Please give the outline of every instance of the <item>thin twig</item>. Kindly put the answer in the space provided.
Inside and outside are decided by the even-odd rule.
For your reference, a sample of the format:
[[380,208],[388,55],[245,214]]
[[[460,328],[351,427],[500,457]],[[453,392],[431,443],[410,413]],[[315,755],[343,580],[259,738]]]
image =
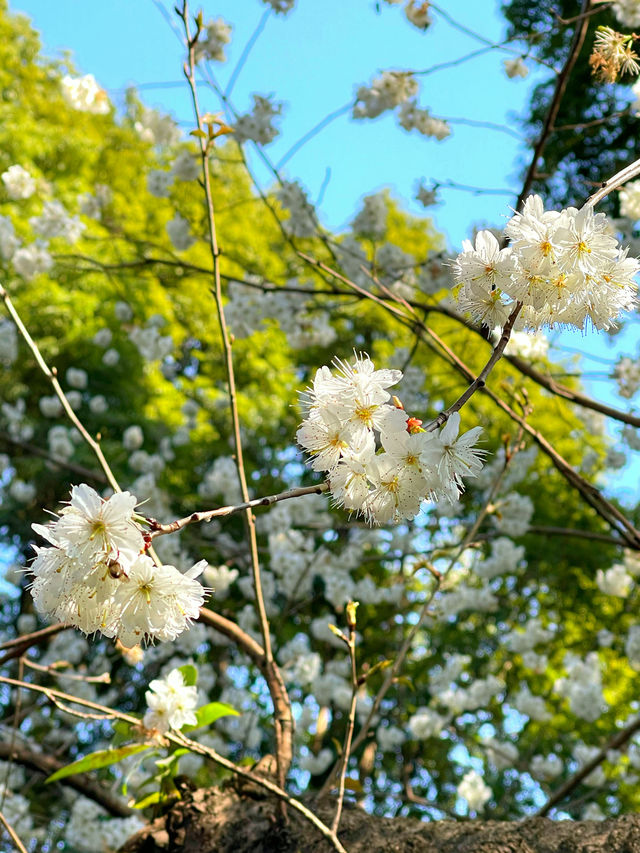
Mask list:
[[348,648],[351,670],[351,683],[352,691],[347,726],[338,775],[338,794],[335,814],[331,829],[335,836],[338,832],[344,800],[346,777],[349,759],[352,749],[352,741],[355,722],[357,698],[359,687],[356,657],[356,610],[359,602],[349,601],[346,608],[348,636],[340,635],[345,639]]
[[227,517],[254,508],[271,506],[282,501],[311,494],[321,494],[329,490],[327,482],[313,486],[296,488],[280,493],[247,501],[237,505],[231,505],[209,510],[194,512],[187,516],[169,523],[163,524],[152,518],[146,519],[150,526],[152,539],[158,536],[176,532],[193,523],[207,522],[214,518]]
[[[100,805],[114,817],[126,817],[140,812],[129,807],[112,795],[109,791],[82,774],[66,777],[60,780],[60,783],[72,788]],[[0,742],[0,759],[10,761],[40,772],[48,776],[65,766],[65,762],[60,761],[45,753],[32,750],[17,745],[12,747],[8,744]]]
[[[183,69],[189,86],[194,114],[198,129],[202,135],[198,137],[200,147],[203,185],[206,203],[209,242],[213,267],[214,297],[219,325],[228,385],[228,394],[232,420],[236,464],[243,502],[250,502],[246,476],[240,423],[237,401],[232,346],[224,315],[220,265],[220,252],[218,244],[213,196],[210,177],[209,160],[214,137],[208,138],[200,110],[195,75],[195,45],[199,32],[192,38],[190,32],[188,2],[184,0],[180,14],[188,47],[188,59]],[[293,755],[292,737],[293,733],[293,721],[289,699],[273,655],[269,625],[263,594],[254,517],[250,507],[244,513],[251,558],[255,601],[265,654],[265,675],[274,705],[274,722],[279,783],[283,788]]]
[[557,78],[552,98],[546,115],[541,133],[536,143],[531,161],[524,180],[523,185],[516,204],[518,210],[529,193],[532,184],[535,179],[537,167],[545,148],[559,111],[562,99],[565,93],[568,81],[585,39],[590,20],[587,14],[590,9],[592,0],[584,0],[579,18],[579,26],[576,28],[567,58]]
[[224,93],[226,98],[230,96],[237,80],[250,54],[258,39],[262,33],[271,14],[271,8],[267,8],[263,13],[256,27],[247,42],[231,74],[226,88]]
[[[348,853],[327,826],[314,814],[295,798],[289,796],[283,789],[261,776],[239,767],[213,750],[194,741],[181,734],[169,732],[164,735],[167,740],[179,746],[186,746],[192,751],[207,757],[234,774],[241,777],[266,789],[297,810],[325,836],[329,839],[338,853]],[[118,719],[138,728],[141,724],[141,720],[129,714],[106,707],[95,702],[70,695],[54,689],[6,677],[0,675],[0,683],[23,688],[43,694],[51,699],[54,697],[65,702],[71,702],[108,715],[113,719]]]
[[93,451],[97,458],[109,484],[115,492],[120,492],[121,490],[102,451],[99,442],[90,435],[73,410],[58,380],[55,367],[50,368],[43,357],[40,350],[21,319],[6,289],[0,283],[0,296],[3,300],[18,330],[31,350],[39,367],[50,382],[67,416]]
[[0,821],[9,835],[16,847],[19,853],[29,853],[23,844],[15,831],[1,810],[0,812]]
[[572,776],[552,794],[546,804],[534,814],[538,817],[542,817],[548,814],[551,809],[565,798],[572,791],[595,769],[606,759],[608,751],[618,749],[626,743],[640,728],[640,715],[631,723],[612,737],[607,743],[592,759],[587,762]]

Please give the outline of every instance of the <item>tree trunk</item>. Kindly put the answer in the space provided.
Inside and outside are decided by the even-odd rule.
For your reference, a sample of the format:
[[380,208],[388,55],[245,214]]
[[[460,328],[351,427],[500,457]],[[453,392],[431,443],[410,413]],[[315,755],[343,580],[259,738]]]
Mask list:
[[[609,821],[555,822],[542,817],[518,822],[474,821],[454,822],[450,821],[428,822],[403,818],[387,819],[374,817],[354,807],[344,810],[339,835],[340,841],[349,853],[640,853],[640,815],[629,815]],[[301,853],[334,853],[335,849],[310,823],[290,809],[288,826],[280,821],[277,801],[261,790],[241,793],[231,787],[220,789],[185,791],[181,801],[130,839],[119,853]],[[319,810],[319,816],[327,823],[331,822],[334,806],[330,803]]]

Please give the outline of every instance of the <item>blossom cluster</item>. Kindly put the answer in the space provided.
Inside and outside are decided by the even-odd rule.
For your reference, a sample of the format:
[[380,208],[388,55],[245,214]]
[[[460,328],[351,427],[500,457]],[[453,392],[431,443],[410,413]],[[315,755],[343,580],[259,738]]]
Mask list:
[[34,523],[33,529],[49,543],[48,547],[35,547],[36,557],[29,569],[34,578],[30,588],[36,608],[40,613],[77,627],[87,635],[99,631],[107,637],[117,637],[125,647],[132,647],[144,641],[173,640],[196,619],[206,591],[196,579],[207,563],[200,561],[184,574],[172,565],[157,565],[145,552],[146,540],[134,517],[136,498],[127,492],[116,493],[105,501],[89,486],[83,484],[72,488],[71,500],[60,512],[55,521],[45,526]]
[[471,313],[474,320],[488,326],[503,326],[518,302],[524,305],[518,322],[525,328],[536,329],[545,325],[564,324],[583,329],[589,319],[596,329],[606,329],[613,325],[619,313],[635,307],[637,287],[634,277],[640,269],[640,263],[620,247],[605,213],[595,213],[589,204],[580,209],[570,207],[561,211],[545,211],[542,199],[535,194],[527,199],[521,212],[515,214],[504,229],[511,245],[504,249],[491,231],[479,231],[474,246],[466,240],[454,264],[454,275],[461,288],[459,295],[460,308]]
[[224,51],[224,46],[230,42],[232,27],[221,18],[209,21],[195,46],[195,58],[197,62],[203,59],[224,62],[226,58]]
[[403,372],[396,369],[376,370],[368,356],[360,353],[351,364],[335,359],[336,374],[327,365],[317,370],[312,387],[302,396],[308,413],[297,433],[297,442],[312,455],[312,470],[326,472],[333,497],[345,509],[362,513],[371,524],[412,518],[419,512],[422,501],[428,498],[456,501],[462,488],[462,476],[476,476],[482,467],[482,452],[473,447],[482,428],[477,427],[458,437],[460,415],[454,412],[441,432],[427,432],[397,404],[388,404],[391,396],[386,389],[400,381]]
[[194,712],[197,706],[197,689],[195,685],[186,685],[182,671],[177,668],[170,671],[165,679],[156,679],[150,682],[149,689],[145,694],[148,709],[143,720],[144,728],[162,733],[172,729],[180,730],[184,725],[196,725],[197,719]]
[[110,104],[106,93],[97,83],[92,73],[79,77],[64,76],[61,81],[62,94],[69,105],[75,110],[97,114],[107,114],[110,110]]
[[234,127],[234,138],[240,143],[250,140],[262,145],[266,145],[273,141],[279,132],[273,123],[273,119],[282,113],[282,104],[271,100],[270,98],[253,94],[253,110],[238,117]]

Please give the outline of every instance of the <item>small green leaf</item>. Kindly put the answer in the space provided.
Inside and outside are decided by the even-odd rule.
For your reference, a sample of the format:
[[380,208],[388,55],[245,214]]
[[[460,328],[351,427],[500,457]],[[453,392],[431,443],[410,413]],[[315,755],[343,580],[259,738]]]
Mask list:
[[207,139],[207,135],[203,130],[199,129],[196,129],[191,131],[189,135],[200,138]]
[[197,668],[191,664],[186,664],[178,668],[182,675],[186,686],[195,686],[197,681],[197,674],[198,676]]
[[365,680],[371,677],[375,673],[392,665],[392,660],[381,660],[374,664],[363,676]]
[[151,805],[157,804],[167,798],[159,791],[156,791],[136,802],[131,804],[131,807],[135,809],[143,809]]
[[162,768],[168,767],[174,761],[180,756],[186,754],[190,752],[190,750],[185,748],[179,748],[174,752],[167,756],[163,758],[159,759],[155,762],[157,767]]
[[217,702],[213,702],[199,708],[196,712],[197,723],[194,725],[186,725],[180,730],[184,732],[210,725],[221,717],[233,715],[238,716],[239,712],[229,705],[224,703]]
[[109,766],[119,762],[129,756],[150,748],[150,743],[132,744],[116,749],[102,750],[91,753],[83,758],[61,768],[46,779],[47,783],[55,781],[65,777]]

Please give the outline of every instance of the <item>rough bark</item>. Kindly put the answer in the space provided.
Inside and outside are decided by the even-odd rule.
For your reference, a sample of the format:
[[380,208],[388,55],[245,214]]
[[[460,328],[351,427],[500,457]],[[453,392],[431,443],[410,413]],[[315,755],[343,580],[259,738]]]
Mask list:
[[[490,821],[428,822],[405,818],[387,819],[372,817],[356,807],[344,811],[339,834],[340,840],[349,853],[640,853],[640,815],[628,815],[611,821],[557,822],[540,817],[512,823]],[[289,824],[285,827],[279,820],[276,801],[258,790],[239,790],[229,787],[225,789],[186,791],[182,800],[167,813],[140,831],[121,849],[120,853],[301,853],[332,853],[333,847],[310,824],[289,810]],[[319,811],[319,816],[327,822],[331,821],[332,809],[330,804]]]

